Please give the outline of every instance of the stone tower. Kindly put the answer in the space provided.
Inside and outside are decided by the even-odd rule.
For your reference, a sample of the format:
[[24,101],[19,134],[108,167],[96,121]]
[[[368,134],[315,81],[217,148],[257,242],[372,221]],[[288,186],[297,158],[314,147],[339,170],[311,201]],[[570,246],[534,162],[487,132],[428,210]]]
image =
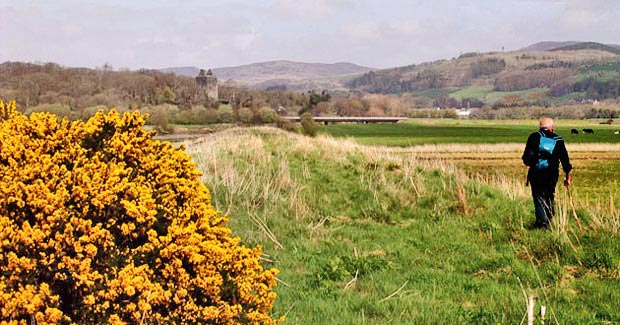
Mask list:
[[205,96],[209,99],[214,100],[218,100],[218,82],[217,77],[215,77],[210,68],[206,73],[204,69],[201,69],[198,76],[196,76],[196,84],[202,89]]

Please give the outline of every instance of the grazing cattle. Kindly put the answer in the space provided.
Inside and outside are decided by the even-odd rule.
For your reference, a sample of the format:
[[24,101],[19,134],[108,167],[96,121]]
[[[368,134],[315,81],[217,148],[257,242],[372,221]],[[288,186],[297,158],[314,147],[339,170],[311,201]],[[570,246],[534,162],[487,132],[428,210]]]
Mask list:
[[571,134],[579,134],[579,131],[576,129],[571,129]]
[[582,132],[592,134],[594,133],[594,130],[592,129],[587,128],[582,130],[584,131]]
[[615,131],[614,134],[619,135],[620,133],[620,131]]

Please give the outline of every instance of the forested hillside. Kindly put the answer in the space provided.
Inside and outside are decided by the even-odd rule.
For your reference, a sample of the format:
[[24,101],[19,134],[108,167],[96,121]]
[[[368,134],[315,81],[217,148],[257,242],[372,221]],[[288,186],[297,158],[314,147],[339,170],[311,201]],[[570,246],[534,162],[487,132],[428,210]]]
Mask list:
[[572,44],[558,43],[559,48],[550,47],[550,51],[525,51],[478,53],[463,53],[458,58],[369,72],[348,82],[351,88],[372,93],[395,94],[406,94],[417,97],[419,101],[442,107],[458,107],[465,104],[476,107],[487,105],[506,107],[530,105],[546,105],[578,100],[598,100],[618,97],[620,93],[620,58],[616,47],[597,43],[588,42]]
[[[27,112],[38,111],[48,111],[74,119],[79,118],[88,118],[99,109],[115,107],[122,110],[162,107],[161,111],[167,115],[173,115],[185,111],[189,112],[185,119],[189,122],[221,121],[232,122],[232,113],[229,108],[245,108],[255,110],[264,107],[275,107],[279,105],[296,108],[306,106],[312,93],[305,94],[279,89],[260,91],[223,84],[219,85],[219,100],[210,99],[200,94],[205,92],[199,88],[193,78],[152,70],[140,70],[136,71],[122,70],[116,71],[108,65],[95,69],[63,67],[54,63],[37,64],[17,62],[0,63],[0,98],[15,99],[20,109]],[[225,112],[215,112],[223,104],[229,104]],[[213,115],[226,115],[217,118]]]
[[[551,114],[546,108],[567,105],[574,108],[568,116],[575,118],[593,117],[613,118],[620,91],[620,56],[614,53],[615,46],[596,43],[555,42],[536,45],[550,50],[477,53],[463,53],[457,58],[375,71],[343,78],[303,79],[300,91],[283,81],[273,80],[261,83],[261,90],[248,88],[220,79],[218,100],[208,99],[193,78],[154,70],[115,70],[107,64],[95,69],[63,67],[54,63],[39,64],[16,62],[0,63],[0,98],[17,100],[18,105],[24,112],[49,111],[62,116],[86,119],[100,109],[117,108],[127,110],[139,108],[151,114],[164,125],[169,121],[175,124],[200,124],[242,122],[247,124],[275,122],[278,114],[300,114],[309,110],[313,115],[366,116],[395,116],[426,117],[433,116],[454,117],[454,111],[442,113],[418,110],[421,108],[483,108],[474,112],[479,117],[500,117],[515,116],[515,107],[521,107],[529,111],[516,116],[538,116],[533,107],[538,107]],[[256,73],[256,69],[248,69],[247,74]],[[602,107],[596,102],[606,100]],[[282,66],[274,63],[271,68]],[[502,111],[492,109],[507,108]]]
[[197,89],[193,78],[181,77],[150,70],[128,71],[114,71],[108,64],[96,69],[78,68],[68,68],[52,63],[38,64],[15,62],[0,63],[0,96],[17,100],[19,107],[26,108],[40,104],[51,103],[58,103],[65,104],[73,108],[82,108],[99,105],[110,106],[120,106],[125,103],[134,105],[155,104],[174,102],[181,104],[190,104],[194,99]]

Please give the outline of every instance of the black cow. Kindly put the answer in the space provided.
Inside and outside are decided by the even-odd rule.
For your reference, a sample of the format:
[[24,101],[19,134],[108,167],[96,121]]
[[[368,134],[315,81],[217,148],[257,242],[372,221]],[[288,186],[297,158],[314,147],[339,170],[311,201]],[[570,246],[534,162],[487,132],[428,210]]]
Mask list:
[[586,133],[593,134],[594,132],[594,130],[592,129],[587,128],[583,129],[583,132]]
[[579,131],[576,129],[571,129],[571,134],[579,134]]

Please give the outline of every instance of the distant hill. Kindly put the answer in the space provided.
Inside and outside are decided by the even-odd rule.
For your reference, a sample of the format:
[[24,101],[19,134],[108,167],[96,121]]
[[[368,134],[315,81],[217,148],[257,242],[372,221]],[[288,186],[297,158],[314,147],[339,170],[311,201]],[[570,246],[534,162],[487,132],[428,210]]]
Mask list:
[[[233,80],[240,84],[262,88],[278,85],[291,86],[295,88],[310,84],[321,84],[332,79],[338,79],[353,75],[365,73],[377,69],[356,65],[351,63],[343,62],[330,64],[318,63],[308,63],[281,60],[277,61],[272,61],[256,63],[233,67],[212,68],[213,74],[223,81]],[[163,72],[170,72],[180,75],[193,77],[198,75],[199,69],[195,67],[177,67],[173,68],[159,69]]]
[[507,52],[467,53],[455,58],[374,71],[353,78],[347,83],[348,87],[357,91],[385,94],[407,94],[415,105],[448,107],[492,105],[517,106],[533,103],[539,105],[617,97],[620,92],[620,50],[613,46],[591,42],[541,42],[526,48],[536,50],[523,50]]
[[605,44],[594,42],[568,41],[559,42],[555,41],[544,41],[533,44],[521,49],[521,51],[549,51],[568,50],[589,49],[593,49],[607,51],[615,53],[620,49],[620,44]]
[[610,45],[593,42],[582,42],[580,43],[572,44],[552,49],[551,51],[559,51],[576,50],[580,50],[591,49],[596,50],[605,51],[616,54],[620,54],[620,45]]
[[548,51],[563,47],[572,45],[580,43],[582,42],[577,41],[566,41],[562,42],[550,41],[542,41],[544,42],[539,42],[528,46],[519,50],[524,51]]

